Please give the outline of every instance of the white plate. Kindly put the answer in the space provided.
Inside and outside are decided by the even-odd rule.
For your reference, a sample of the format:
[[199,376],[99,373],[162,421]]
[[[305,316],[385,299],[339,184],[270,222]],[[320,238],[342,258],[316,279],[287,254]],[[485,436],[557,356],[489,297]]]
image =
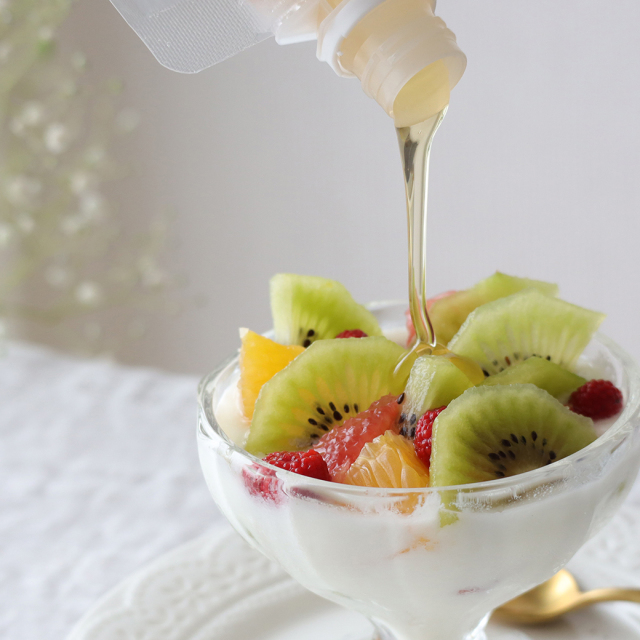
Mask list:
[[[299,586],[275,565],[253,550],[234,532],[225,526],[169,553],[122,583],[104,598],[78,623],[67,640],[370,640],[370,626],[364,619],[314,595]],[[628,502],[609,527],[587,545],[569,566],[585,586],[640,586],[640,546],[638,542],[640,510],[633,500]],[[490,623],[488,631],[489,640],[640,640],[640,605],[609,603],[575,613],[550,626],[518,629]]]

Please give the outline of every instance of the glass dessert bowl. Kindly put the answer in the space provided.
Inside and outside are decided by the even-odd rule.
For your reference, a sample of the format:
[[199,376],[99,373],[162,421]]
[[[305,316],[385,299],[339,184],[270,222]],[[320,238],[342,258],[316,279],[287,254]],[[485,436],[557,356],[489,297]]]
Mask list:
[[[215,414],[225,391],[238,380],[238,358],[234,357],[204,379],[200,385],[198,441],[200,460],[208,486],[219,508],[245,540],[278,564],[308,590],[370,618],[381,640],[473,640],[483,638],[485,625],[493,609],[551,577],[612,517],[631,487],[640,463],[640,372],[626,353],[605,336],[597,334],[581,357],[579,367],[611,380],[624,394],[625,408],[592,445],[549,466],[507,478],[459,486],[416,489],[385,489],[352,486],[313,479],[274,467],[253,456],[234,443],[219,424]],[[403,336],[405,304],[388,303],[371,306],[386,336]]]

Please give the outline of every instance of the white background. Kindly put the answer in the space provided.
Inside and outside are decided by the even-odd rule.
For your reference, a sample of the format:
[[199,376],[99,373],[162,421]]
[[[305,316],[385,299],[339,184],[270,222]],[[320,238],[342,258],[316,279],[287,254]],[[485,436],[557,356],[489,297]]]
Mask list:
[[[190,277],[189,293],[205,293],[210,302],[204,307],[191,306],[179,318],[158,314],[146,336],[118,356],[125,362],[156,365],[179,371],[204,373],[238,346],[237,327],[248,326],[261,332],[269,327],[268,278],[279,270],[320,275],[342,280],[360,301],[406,297],[406,228],[402,180],[393,124],[377,105],[363,94],[357,81],[337,78],[326,64],[316,61],[314,43],[280,47],[271,39],[199,75],[178,75],[159,66],[107,0],[82,0],[66,28],[66,37],[90,56],[96,76],[122,76],[128,85],[127,98],[143,115],[141,130],[124,151],[136,172],[116,189],[132,228],[166,206],[178,212],[173,231],[178,242],[169,257],[170,269]],[[469,58],[468,71],[453,95],[450,111],[434,145],[430,206],[430,291],[466,287],[497,269],[517,275],[558,281],[567,300],[609,313],[603,329],[639,358],[640,124],[640,5],[636,0],[578,1],[440,0],[439,9]]]

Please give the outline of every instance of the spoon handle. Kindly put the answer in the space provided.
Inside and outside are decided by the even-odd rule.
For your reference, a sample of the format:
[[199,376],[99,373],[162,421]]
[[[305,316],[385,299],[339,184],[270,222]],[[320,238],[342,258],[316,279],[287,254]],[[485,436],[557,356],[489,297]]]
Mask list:
[[585,606],[599,602],[612,601],[624,601],[640,603],[640,589],[605,588],[607,589],[597,589],[583,593],[580,599],[580,607]]

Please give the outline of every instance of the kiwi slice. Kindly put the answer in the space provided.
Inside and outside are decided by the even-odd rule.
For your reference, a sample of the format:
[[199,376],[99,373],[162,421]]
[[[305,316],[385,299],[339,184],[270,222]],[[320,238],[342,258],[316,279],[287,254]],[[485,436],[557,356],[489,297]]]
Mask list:
[[447,405],[454,399],[474,385],[464,373],[446,356],[436,355],[422,355],[414,363],[407,383],[402,411],[400,416],[401,434],[413,438],[415,434],[415,426],[418,419],[427,411]]
[[515,475],[545,466],[570,455],[589,445],[597,437],[591,419],[573,413],[545,391],[531,384],[502,386],[481,386],[470,389],[453,401],[437,418],[434,424],[432,453],[430,470],[432,486],[446,486],[487,481]]
[[289,345],[293,344],[307,347],[317,340],[334,338],[343,331],[360,329],[370,336],[383,335],[374,315],[355,301],[345,287],[339,282],[319,277],[288,274],[277,274],[270,280],[270,298],[276,342]]
[[246,449],[251,453],[261,456],[277,451],[304,449],[314,444],[324,434],[367,408],[375,401],[388,394],[399,395],[405,388],[407,375],[396,375],[394,371],[398,362],[406,352],[402,347],[383,337],[321,340],[313,344],[263,386],[256,402]]
[[471,358],[479,363],[487,376],[503,371],[509,366],[532,356],[542,357],[567,369],[571,369],[605,316],[558,299],[549,297],[534,289],[529,289],[481,306],[471,313],[459,331],[449,343],[448,348],[458,354]]
[[503,371],[486,378],[482,384],[486,386],[520,384],[530,383],[546,391],[556,398],[562,401],[566,400],[573,391],[587,382],[585,378],[570,372],[556,364],[540,357],[530,357],[525,361],[516,363]]
[[446,345],[458,331],[470,313],[478,307],[489,302],[508,296],[527,288],[534,288],[549,296],[555,296],[558,292],[557,285],[542,281],[516,277],[497,272],[495,274],[479,282],[472,288],[454,293],[450,295],[434,301],[429,312],[438,341]]

